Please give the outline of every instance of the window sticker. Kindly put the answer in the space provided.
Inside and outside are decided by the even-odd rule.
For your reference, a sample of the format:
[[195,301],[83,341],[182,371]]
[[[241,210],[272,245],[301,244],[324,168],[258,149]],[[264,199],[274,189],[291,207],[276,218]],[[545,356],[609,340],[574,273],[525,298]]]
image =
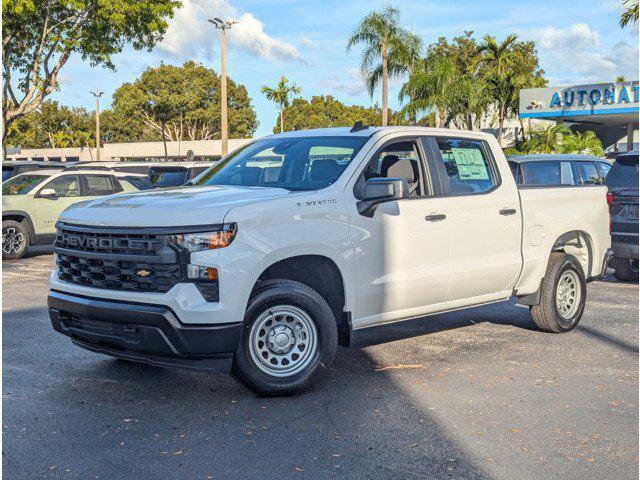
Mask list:
[[451,148],[454,160],[458,169],[459,177],[462,180],[489,180],[489,173],[483,157],[482,153],[479,149],[471,148]]

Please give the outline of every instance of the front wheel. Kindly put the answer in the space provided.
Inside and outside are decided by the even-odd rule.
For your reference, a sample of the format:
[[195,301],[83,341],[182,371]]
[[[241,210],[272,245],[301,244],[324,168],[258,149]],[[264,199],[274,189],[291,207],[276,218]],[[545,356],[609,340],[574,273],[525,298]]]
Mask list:
[[2,256],[3,260],[14,260],[22,258],[26,251],[29,244],[29,232],[23,222],[19,222],[12,220],[4,220],[2,223]]
[[298,393],[316,383],[328,370],[337,349],[337,325],[331,308],[317,292],[304,284],[288,280],[269,280],[261,284],[251,298],[245,316],[242,337],[234,357],[233,372],[244,383],[255,392],[267,395],[289,395]]
[[586,282],[583,270],[579,262],[574,256],[561,252],[553,252],[550,257],[546,273],[541,285],[540,300],[538,305],[531,307],[531,313],[534,322],[539,329],[546,332],[559,333],[567,332],[575,328],[582,316],[586,300]]

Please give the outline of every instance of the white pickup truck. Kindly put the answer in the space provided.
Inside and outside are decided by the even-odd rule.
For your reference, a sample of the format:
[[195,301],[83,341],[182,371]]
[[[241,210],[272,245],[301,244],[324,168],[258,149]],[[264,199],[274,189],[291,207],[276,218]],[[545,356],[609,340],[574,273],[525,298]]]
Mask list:
[[609,217],[605,186],[517,187],[501,148],[493,137],[484,133],[411,127],[356,127],[338,128],[290,132],[256,140],[234,152],[196,179],[193,187],[120,194],[73,205],[59,217],[55,250],[56,268],[51,276],[48,302],[53,328],[83,348],[121,358],[155,364],[233,371],[249,388],[264,394],[293,394],[316,382],[330,366],[338,345],[348,345],[353,330],[515,298],[530,307],[534,323],[544,332],[570,332],[583,316],[587,282],[602,275],[610,253]]

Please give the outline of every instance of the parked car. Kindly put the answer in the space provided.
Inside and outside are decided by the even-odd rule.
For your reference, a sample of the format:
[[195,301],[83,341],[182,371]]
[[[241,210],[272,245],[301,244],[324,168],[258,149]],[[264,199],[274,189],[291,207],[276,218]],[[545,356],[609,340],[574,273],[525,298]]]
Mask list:
[[157,164],[151,167],[148,173],[148,178],[152,188],[161,188],[179,186],[186,184],[206,170],[214,164],[207,162],[199,162],[177,163],[169,164]]
[[532,154],[511,156],[507,158],[514,176],[518,185],[536,186],[559,185],[600,185],[604,183],[604,179],[611,168],[611,162],[605,159],[589,155],[565,154]]
[[90,170],[80,170],[76,171],[39,169],[15,176],[2,183],[2,247],[3,259],[20,259],[30,245],[53,243],[55,236],[55,224],[60,213],[73,203],[115,193],[138,190],[132,183],[133,174],[119,174],[111,172],[98,172]]
[[9,162],[3,162],[2,169],[2,182],[6,181],[14,176],[30,171],[42,169],[53,170],[51,169],[61,170],[67,168],[72,164],[64,162],[42,161],[11,161]]
[[55,247],[57,265],[49,280],[48,306],[53,328],[85,349],[134,361],[234,372],[249,388],[264,394],[293,394],[315,383],[330,366],[338,344],[348,345],[353,330],[515,298],[531,308],[533,321],[542,331],[562,333],[574,329],[584,312],[588,281],[601,276],[610,253],[609,216],[605,187],[518,189],[502,150],[493,135],[474,131],[450,131],[417,127],[356,127],[287,132],[260,139],[226,157],[220,166],[201,175],[195,187],[121,195],[70,207],[60,216]]
[[615,271],[616,278],[625,281],[638,281],[638,157],[638,152],[630,152],[618,156],[611,170],[605,179],[605,183],[609,189],[608,200],[610,205],[613,258],[610,264]]
[[145,186],[139,179],[139,189],[145,189],[171,187],[184,185],[214,164],[213,162],[125,162],[89,162],[81,163],[71,169],[96,169],[127,173],[143,174],[147,174],[147,182]]

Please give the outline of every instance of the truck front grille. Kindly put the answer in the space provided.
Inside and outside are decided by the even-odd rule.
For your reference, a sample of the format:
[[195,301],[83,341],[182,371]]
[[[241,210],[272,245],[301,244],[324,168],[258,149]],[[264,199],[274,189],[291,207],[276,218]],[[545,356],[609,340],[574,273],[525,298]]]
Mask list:
[[71,283],[89,287],[116,290],[155,292],[163,293],[168,291],[178,283],[186,281],[186,266],[189,261],[189,254],[177,251],[168,244],[169,234],[160,232],[156,229],[135,228],[119,230],[102,227],[86,227],[59,223],[55,245],[58,275],[61,280]]
[[179,263],[167,264],[158,264],[135,261],[98,259],[94,258],[84,258],[78,255],[57,254],[58,275],[61,280],[90,287],[118,290],[159,292],[167,292],[177,283],[181,281],[181,269]]

